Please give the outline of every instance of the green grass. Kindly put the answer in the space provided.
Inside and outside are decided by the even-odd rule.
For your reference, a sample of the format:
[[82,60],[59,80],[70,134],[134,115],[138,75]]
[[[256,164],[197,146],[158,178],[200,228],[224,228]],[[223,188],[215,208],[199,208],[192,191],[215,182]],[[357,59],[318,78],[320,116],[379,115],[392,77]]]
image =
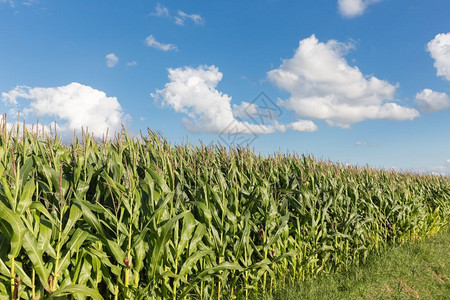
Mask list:
[[389,249],[380,255],[372,255],[365,264],[358,267],[352,267],[346,272],[331,275],[315,279],[309,279],[304,282],[278,289],[272,296],[266,296],[265,299],[281,300],[298,299],[450,299],[450,231],[446,231],[416,243],[409,243]]

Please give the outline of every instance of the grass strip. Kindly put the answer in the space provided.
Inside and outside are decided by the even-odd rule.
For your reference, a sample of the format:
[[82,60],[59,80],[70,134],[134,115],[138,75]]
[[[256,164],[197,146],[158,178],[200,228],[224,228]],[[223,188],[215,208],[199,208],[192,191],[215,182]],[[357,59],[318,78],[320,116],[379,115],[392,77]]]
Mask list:
[[297,299],[450,299],[450,231],[445,231],[419,242],[410,242],[403,245],[390,248],[380,255],[372,255],[364,265],[355,266],[344,272],[325,276],[315,279],[309,279],[304,282],[279,288],[273,295],[266,295],[264,299],[282,300]]

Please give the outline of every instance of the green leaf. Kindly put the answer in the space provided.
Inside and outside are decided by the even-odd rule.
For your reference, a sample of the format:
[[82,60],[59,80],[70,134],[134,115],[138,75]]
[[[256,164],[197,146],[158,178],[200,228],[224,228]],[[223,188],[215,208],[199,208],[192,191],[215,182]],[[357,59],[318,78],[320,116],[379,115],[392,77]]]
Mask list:
[[[32,283],[31,279],[24,270],[20,261],[15,261],[15,268],[16,274],[20,277],[23,284],[29,287],[31,287]],[[11,267],[10,262],[8,262],[7,265],[9,268]]]
[[193,255],[191,254],[197,251],[197,246],[198,244],[206,234],[206,228],[205,224],[201,223],[200,222],[197,226],[197,227],[189,244],[189,256]]
[[234,262],[235,263],[225,261],[218,265],[214,267],[208,268],[199,273],[194,279],[192,279],[190,283],[185,289],[179,298],[183,298],[197,283],[197,281],[209,279],[209,278],[214,276],[218,274],[223,271],[228,270],[242,271],[244,270],[238,263]]
[[15,208],[15,200],[11,193],[9,186],[9,185],[6,180],[6,176],[3,176],[1,177],[2,189],[10,205],[14,210]]
[[42,251],[38,249],[37,242],[32,233],[27,229],[23,237],[23,246],[25,249],[29,258],[30,259],[42,285],[43,285],[45,289],[49,289],[48,281],[49,273],[44,264],[42,257]]
[[285,228],[286,227],[289,220],[289,215],[286,215],[281,218],[281,221],[279,226],[275,234],[271,236],[266,245],[264,246],[266,250],[267,249],[270,248],[277,239],[278,239],[282,232]]
[[196,226],[197,221],[195,219],[192,213],[188,213],[183,219],[183,225],[179,242],[177,249],[177,256],[180,256],[185,248],[187,247],[190,240],[193,232]]
[[69,232],[75,224],[80,218],[82,214],[82,211],[75,205],[71,205],[70,210],[69,217],[67,221],[64,229],[62,233],[62,239],[65,239],[65,237]]
[[10,277],[11,274],[9,269],[3,260],[0,257],[0,274],[1,274],[7,277]]
[[22,214],[31,204],[32,202],[32,198],[35,188],[35,184],[34,179],[32,179],[28,181],[27,182],[23,188],[22,193],[21,193],[19,202],[17,205],[17,210],[16,210],[18,214]]
[[166,244],[170,237],[173,229],[177,221],[186,215],[191,212],[188,210],[174,217],[164,224],[161,229],[161,233],[153,249],[149,268],[150,270],[149,274],[153,280],[155,277],[157,268],[159,267],[159,262],[163,254],[163,248]]
[[55,221],[53,217],[42,203],[37,201],[33,201],[29,208],[32,210],[36,210],[38,211],[46,217],[48,221],[50,221],[54,226],[58,227],[58,225],[56,221]]
[[59,297],[61,297],[73,294],[80,295],[82,295],[86,297],[90,297],[95,300],[102,300],[103,298],[98,291],[95,290],[87,287],[84,285],[76,284],[73,284],[69,285],[64,287],[64,288],[54,291],[49,298],[49,299],[53,299]]
[[74,233],[71,238],[70,240],[65,247],[66,249],[60,260],[60,262],[57,271],[58,274],[62,274],[69,265],[71,256],[78,251],[81,246],[86,239],[89,234],[81,229],[79,227]]
[[198,260],[205,256],[210,255],[214,255],[214,251],[210,250],[203,250],[195,252],[193,255],[191,255],[186,259],[181,268],[179,274],[180,276],[184,276],[187,275],[196,264]]
[[107,242],[108,248],[110,249],[111,253],[115,259],[118,263],[125,266],[124,261],[125,257],[125,253],[115,241],[111,240],[108,239]]
[[41,220],[39,224],[39,233],[37,243],[38,249],[47,253],[52,257],[56,259],[56,252],[52,245],[51,244],[52,234],[52,230],[51,223],[45,220]]
[[170,191],[170,190],[162,176],[161,177],[153,167],[149,166],[147,169],[147,170],[160,189],[165,193],[169,193]]
[[83,213],[84,220],[94,229],[103,237],[106,238],[105,233],[101,224],[95,215],[88,206],[85,200],[75,199],[74,202],[80,206]]
[[17,257],[22,246],[21,241],[23,234],[24,236],[25,229],[23,223],[18,215],[11,210],[7,207],[0,200],[0,217],[4,220],[11,226],[12,230],[11,247],[10,254],[8,255],[10,259]]
[[121,184],[117,182],[112,178],[105,172],[104,171],[103,176],[106,178],[107,182],[114,192],[115,192],[120,195],[120,193],[117,193],[116,189],[123,193],[125,193],[127,192],[125,187],[121,185]]

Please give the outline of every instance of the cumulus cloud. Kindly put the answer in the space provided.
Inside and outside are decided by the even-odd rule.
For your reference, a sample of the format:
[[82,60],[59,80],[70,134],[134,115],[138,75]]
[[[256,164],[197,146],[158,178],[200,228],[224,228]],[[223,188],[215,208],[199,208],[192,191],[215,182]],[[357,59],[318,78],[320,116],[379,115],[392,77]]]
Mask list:
[[301,41],[293,57],[283,61],[280,67],[268,72],[268,78],[280,88],[289,92],[291,96],[286,100],[278,100],[286,108],[295,111],[298,116],[325,120],[330,125],[348,128],[351,124],[370,119],[409,120],[413,119],[419,115],[417,110],[386,101],[393,99],[397,86],[373,76],[367,76],[362,74],[358,67],[349,65],[344,56],[354,45],[331,40],[325,43],[320,42],[313,34],[312,36]]
[[[275,120],[272,124],[250,123],[241,119],[248,116],[248,111],[258,112],[259,108],[256,105],[245,102],[239,105],[234,105],[232,110],[231,103],[232,97],[217,90],[217,85],[221,81],[223,76],[217,67],[213,66],[201,66],[197,68],[188,67],[168,69],[169,75],[169,81],[164,88],[150,95],[164,106],[170,107],[177,112],[183,113],[188,116],[182,120],[183,124],[188,131],[198,133],[233,134],[266,134],[289,129],[300,131],[313,131],[317,129],[312,121],[298,122],[286,125],[279,125]],[[250,110],[245,110],[248,105]]]
[[116,66],[119,60],[119,59],[114,53],[110,53],[105,56],[106,65],[110,68],[112,68]]
[[254,103],[249,103],[244,101],[239,105],[234,104],[232,110],[233,115],[238,118],[249,118],[264,125],[268,121],[273,121],[271,126],[273,126],[277,131],[284,132],[291,130],[301,132],[314,132],[318,130],[317,125],[313,121],[309,120],[300,120],[287,124],[280,124],[277,120],[277,116],[270,116],[267,109],[263,111],[258,105]]
[[217,85],[222,79],[222,73],[214,66],[201,66],[197,68],[186,67],[173,69],[168,69],[170,82],[167,83],[164,88],[151,95],[154,98],[161,102],[162,105],[171,107],[176,111],[186,114],[189,117],[182,120],[183,124],[188,131],[198,133],[202,132],[209,133],[222,133],[237,127],[239,132],[244,133],[252,133],[257,134],[274,132],[274,129],[267,126],[251,124],[237,120],[233,115],[230,103],[232,97],[222,93],[216,89]]
[[348,18],[354,17],[360,15],[362,15],[368,6],[373,3],[379,2],[381,0],[338,0],[338,8],[340,13],[345,17],[350,17]]
[[191,20],[196,24],[204,24],[204,20],[203,19],[200,15],[196,14],[188,14],[180,10],[178,10],[178,16],[175,17],[175,23],[178,25],[184,25],[185,20]]
[[155,11],[152,13],[151,14],[152,16],[161,17],[167,17],[169,16],[169,12],[168,8],[163,5],[162,5],[159,3],[158,2],[155,8]]
[[436,35],[435,38],[428,43],[427,48],[428,52],[430,52],[431,57],[435,60],[434,65],[437,70],[437,75],[443,77],[450,82],[450,33],[442,33]]
[[289,129],[300,132],[314,132],[318,130],[318,128],[314,122],[310,120],[299,120],[297,121],[296,121],[286,125],[287,129]]
[[450,96],[445,93],[437,92],[430,89],[425,89],[418,93],[417,93],[415,98],[417,106],[421,112],[425,113],[429,113],[446,109],[450,107]]
[[120,131],[122,124],[126,124],[130,117],[122,112],[122,109],[116,97],[108,97],[104,92],[79,83],[74,82],[65,86],[48,88],[34,88],[23,86],[18,86],[12,90],[2,94],[2,101],[8,105],[14,105],[16,109],[23,110],[23,117],[37,118],[50,117],[55,119],[58,125],[59,131],[64,134],[70,134],[75,130],[79,132],[82,127],[86,128],[96,136],[101,136],[108,131],[112,133]]
[[175,51],[177,50],[177,46],[173,44],[165,44],[158,41],[157,41],[153,35],[151,35],[147,37],[145,41],[148,46],[151,47],[155,48],[162,51]]
[[256,104],[243,101],[240,105],[234,104],[233,105],[232,112],[235,117],[246,118],[250,117],[251,116],[257,116],[261,114],[260,110]]

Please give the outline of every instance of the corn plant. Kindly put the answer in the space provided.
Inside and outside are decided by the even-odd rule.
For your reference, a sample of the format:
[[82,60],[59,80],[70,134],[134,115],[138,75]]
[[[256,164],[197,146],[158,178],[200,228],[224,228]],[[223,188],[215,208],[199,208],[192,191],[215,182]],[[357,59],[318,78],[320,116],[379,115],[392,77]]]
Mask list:
[[56,134],[30,130],[23,124],[7,131],[5,118],[0,131],[0,299],[48,299],[64,297],[79,299],[245,299],[254,294],[274,291],[280,285],[343,270],[390,246],[418,240],[448,228],[450,219],[450,181],[449,177],[412,174],[347,166],[318,160],[310,156],[278,153],[266,156],[256,154],[247,148],[226,148],[222,146],[172,145],[167,140],[151,131],[138,137],[130,137],[124,131],[110,139],[97,139],[85,132],[67,145]]

